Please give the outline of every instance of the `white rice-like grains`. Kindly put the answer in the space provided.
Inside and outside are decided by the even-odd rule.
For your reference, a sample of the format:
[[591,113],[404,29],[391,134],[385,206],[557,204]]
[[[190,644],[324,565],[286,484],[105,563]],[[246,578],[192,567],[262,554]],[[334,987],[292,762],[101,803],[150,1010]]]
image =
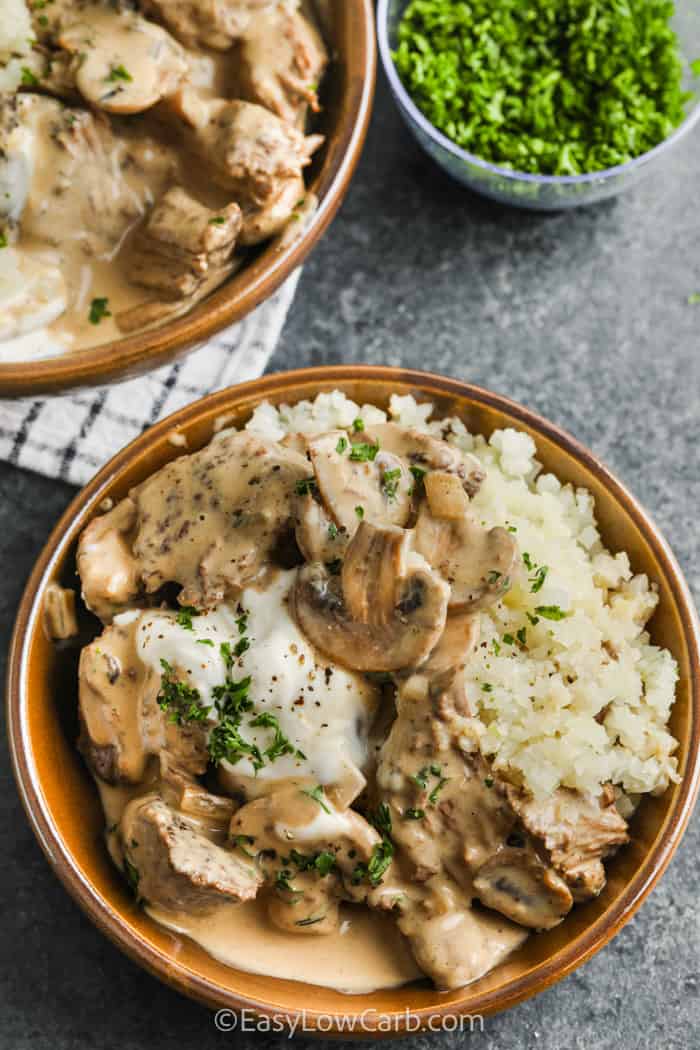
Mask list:
[[[489,439],[469,433],[460,419],[430,421],[433,406],[409,397],[392,396],[388,415],[373,406],[359,406],[337,391],[291,406],[274,407],[266,403],[258,406],[247,428],[277,441],[289,432],[313,432],[350,427],[358,416],[367,426],[388,419],[429,432],[476,456],[487,470],[487,478],[472,504],[473,513],[487,526],[499,525],[513,530],[525,563],[504,599],[481,615],[481,643],[466,669],[466,688],[476,712],[480,747],[506,777],[525,784],[536,797],[545,797],[561,785],[597,795],[602,785],[612,782],[628,795],[661,791],[677,779],[676,741],[667,728],[678,676],[677,664],[669,652],[651,644],[645,627],[659,600],[654,586],[644,575],[633,575],[626,552],[611,553],[603,547],[597,527],[593,497],[586,489],[576,489],[541,471],[532,437],[510,428],[494,432]],[[565,617],[551,620],[536,610],[560,609]]]

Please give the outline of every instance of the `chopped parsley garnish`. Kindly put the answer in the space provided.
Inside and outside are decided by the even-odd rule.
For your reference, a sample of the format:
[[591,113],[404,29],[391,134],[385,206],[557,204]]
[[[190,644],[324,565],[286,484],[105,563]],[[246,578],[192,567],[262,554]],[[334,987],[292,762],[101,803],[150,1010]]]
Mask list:
[[517,527],[516,527],[512,525],[508,525],[506,530],[510,533],[517,533]]
[[116,82],[120,81],[127,82],[132,82],[133,78],[122,64],[116,66],[112,66],[109,74],[105,79],[109,82]]
[[321,877],[325,877],[334,869],[336,862],[336,858],[334,854],[328,851],[322,851],[317,854],[311,855],[300,854],[297,850],[292,849],[288,858],[282,858],[285,864],[290,863],[294,864],[299,872],[305,872],[313,870],[317,871]]
[[493,691],[493,685],[489,683],[482,683],[481,687],[482,691],[489,693]]
[[446,777],[441,777],[438,784],[433,788],[428,797],[430,804],[434,805],[436,804],[440,793],[449,781],[450,778]]
[[221,216],[215,216],[209,220],[209,225],[222,225],[226,222],[225,217]]
[[349,459],[354,462],[371,462],[375,459],[380,447],[378,442],[373,444],[366,442],[359,442],[352,445]]
[[274,884],[276,889],[294,894],[298,894],[299,900],[304,895],[298,891],[291,885],[290,880],[292,877],[292,872],[288,869],[281,869],[277,871]]
[[416,482],[416,487],[420,488],[424,483],[424,481],[427,470],[418,466],[412,465],[409,469]]
[[303,794],[317,802],[325,813],[331,814],[331,810],[326,803],[323,788],[320,784],[312,789],[300,789],[302,794]]
[[484,781],[485,786],[490,789],[494,786],[494,779],[490,777],[486,777]]
[[385,802],[381,802],[376,811],[370,815],[371,822],[380,833],[390,839],[392,832],[392,824],[391,813],[389,807]]
[[388,500],[392,502],[396,498],[398,487],[402,474],[401,468],[395,468],[384,472],[382,478],[382,488]]
[[511,646],[515,644],[515,639],[513,635],[509,633],[505,633],[502,638],[504,644],[511,645]]
[[295,748],[281,730],[277,716],[269,712],[262,712],[249,722],[251,728],[271,728],[274,732],[274,737],[272,742],[263,753],[270,763],[289,753],[302,760],[307,757],[301,751]]
[[196,640],[196,644],[204,645],[210,647],[214,647],[214,640],[207,638],[201,638]]
[[391,812],[387,804],[382,802],[374,813],[370,814],[370,820],[382,836],[382,841],[375,845],[370,858],[368,862],[361,862],[356,865],[352,874],[352,884],[358,884],[366,878],[372,886],[378,885],[391,864],[394,856],[394,845],[391,838],[392,828]]
[[523,625],[517,632],[517,637],[518,641],[522,646],[526,646],[526,639],[527,629]]
[[336,447],[336,452],[341,455],[345,452],[347,448],[349,443],[346,437],[341,436],[338,441]]
[[361,505],[355,506],[355,513],[359,520],[363,520],[365,513],[364,509]]
[[425,815],[425,811],[420,808],[407,808],[403,814],[405,819],[414,820],[420,820],[424,819]]
[[162,670],[161,684],[157,697],[158,706],[168,713],[169,721],[178,725],[206,721],[210,708],[202,706],[199,691],[185,682],[178,679],[173,668],[166,660],[161,658],[160,662]]
[[214,687],[212,691],[220,721],[211,732],[208,745],[210,758],[216,766],[225,759],[235,765],[241,758],[249,756],[256,772],[265,764],[262,755],[257,746],[241,738],[240,729],[243,714],[250,711],[254,705],[249,694],[251,682],[250,675],[236,682],[232,677],[235,658],[230,643],[226,642],[220,644],[220,651],[226,670],[226,677],[223,684]]
[[254,837],[244,834],[240,834],[235,836],[233,840],[234,846],[240,850],[247,856],[252,859],[255,859],[255,854],[249,851],[246,847],[254,843]]
[[236,620],[236,625],[240,635],[242,635],[246,633],[248,625],[248,614],[244,612]]
[[559,4],[548,0],[512,0],[494,5],[493,0],[411,0],[402,13],[394,62],[407,91],[431,123],[459,146],[489,162],[526,173],[568,176],[603,170],[629,161],[661,143],[684,118],[683,68],[677,37],[670,22],[675,6],[667,0],[568,0]]
[[239,658],[247,651],[250,649],[250,640],[246,637],[242,637],[235,645],[233,649],[234,657]]
[[492,585],[496,583],[501,579],[503,574],[496,570],[491,570],[488,574],[488,583]]
[[375,844],[370,860],[365,864],[358,864],[353,873],[353,883],[359,874],[359,882],[366,876],[372,886],[378,885],[393,861],[394,851],[393,843],[384,838],[380,843]]
[[8,247],[8,241],[7,237],[5,233],[0,231],[0,249]]
[[499,643],[495,638],[493,641],[493,649],[494,655],[498,656],[499,655],[501,651],[501,647]]
[[97,325],[105,318],[113,316],[108,308],[108,298],[104,297],[93,298],[90,307],[88,316],[90,324]]
[[547,566],[540,566],[532,577],[528,578],[531,585],[531,593],[538,593],[542,588],[545,582],[549,570]]
[[317,487],[317,483],[315,477],[310,477],[296,482],[295,489],[296,494],[301,496],[313,493]]
[[528,620],[532,626],[536,626],[539,622],[539,618],[528,611],[526,614]]
[[338,529],[335,523],[331,522],[328,526],[327,532],[329,539],[334,540],[338,537]]
[[352,424],[352,428],[353,432],[358,433],[364,431],[365,427],[364,421],[359,417],[354,420]]
[[176,621],[179,626],[186,630],[193,631],[194,629],[192,618],[197,616],[198,612],[194,607],[188,606],[183,606],[178,611],[176,615]]
[[563,620],[568,614],[557,605],[550,605],[546,606],[536,606],[536,613],[541,617],[548,620],[555,621]]
[[35,74],[26,66],[22,66],[21,69],[21,81],[22,85],[30,87],[35,87],[39,85],[39,80]]

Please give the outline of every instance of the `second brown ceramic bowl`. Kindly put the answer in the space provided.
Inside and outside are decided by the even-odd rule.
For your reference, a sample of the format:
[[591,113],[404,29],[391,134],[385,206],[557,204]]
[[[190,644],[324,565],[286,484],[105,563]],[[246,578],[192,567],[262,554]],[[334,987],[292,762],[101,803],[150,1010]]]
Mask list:
[[[307,1029],[346,1035],[391,1034],[454,1023],[456,1015],[486,1015],[512,1005],[551,985],[595,953],[627,922],[664,871],[684,832],[698,789],[700,726],[699,624],[686,583],[666,542],[639,504],[593,455],[552,424],[506,399],[454,380],[391,368],[336,367],[273,375],[205,398],[155,426],[115,457],[73,502],[56,527],[31,576],[18,615],[8,672],[8,725],[16,777],[29,820],[55,873],[97,926],[130,957],[175,988],[207,1005],[299,1020],[303,1010]],[[54,580],[75,588],[75,547],[79,533],[98,512],[104,498],[119,500],[135,485],[183,451],[171,441],[174,432],[185,436],[192,451],[210,439],[215,420],[223,414],[242,425],[261,400],[293,403],[338,388],[360,403],[371,402],[385,408],[392,392],[435,402],[438,416],[459,415],[473,432],[488,433],[508,425],[527,431],[536,442],[540,462],[563,480],[592,490],[601,532],[608,548],[628,551],[634,571],[646,573],[659,587],[660,603],[649,628],[654,643],[671,649],[681,673],[670,727],[680,742],[681,781],[658,798],[646,797],[631,824],[631,842],[607,863],[608,883],[600,898],[578,907],[556,930],[532,936],[513,957],[477,983],[449,993],[437,993],[425,983],[350,997],[325,988],[261,976],[224,967],[191,942],[171,936],[137,908],[102,844],[103,817],[95,787],[75,747],[77,648],[59,649],[48,640],[43,627],[42,606],[47,586]],[[86,615],[85,626],[94,633],[98,624]]]
[[55,392],[69,388],[126,379],[161,366],[204,344],[211,336],[244,317],[275,292],[285,279],[302,263],[333,219],[346,193],[360,157],[370,119],[376,75],[376,46],[372,0],[317,0],[333,58],[322,87],[322,111],[315,126],[327,139],[313,162],[307,182],[308,190],[318,198],[318,209],[300,237],[291,243],[284,235],[272,241],[243,269],[184,316],[142,333],[91,348],[37,361],[0,364],[0,395],[14,397]]

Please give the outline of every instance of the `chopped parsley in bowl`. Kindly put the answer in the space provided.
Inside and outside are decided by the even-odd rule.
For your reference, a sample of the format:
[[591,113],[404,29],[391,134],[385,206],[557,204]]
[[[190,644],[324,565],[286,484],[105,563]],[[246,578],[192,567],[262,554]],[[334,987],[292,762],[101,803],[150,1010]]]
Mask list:
[[454,176],[489,195],[534,207],[560,207],[612,195],[631,181],[632,172],[683,134],[700,114],[691,108],[700,67],[700,18],[692,0],[546,0],[408,0],[379,0],[380,45],[392,88],[411,128],[428,151]]

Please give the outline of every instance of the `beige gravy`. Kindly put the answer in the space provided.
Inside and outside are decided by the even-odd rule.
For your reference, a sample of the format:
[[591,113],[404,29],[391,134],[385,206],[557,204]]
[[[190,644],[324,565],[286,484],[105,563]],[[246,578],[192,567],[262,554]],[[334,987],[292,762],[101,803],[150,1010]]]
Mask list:
[[215,958],[226,965],[250,972],[332,988],[350,994],[361,994],[384,988],[392,988],[425,977],[418,968],[404,939],[392,919],[371,912],[363,906],[341,906],[341,922],[337,932],[321,937],[307,937],[286,933],[273,926],[268,917],[265,901],[259,899],[245,904],[226,906],[213,916],[197,917],[147,906],[148,915],[173,932],[189,937]]

